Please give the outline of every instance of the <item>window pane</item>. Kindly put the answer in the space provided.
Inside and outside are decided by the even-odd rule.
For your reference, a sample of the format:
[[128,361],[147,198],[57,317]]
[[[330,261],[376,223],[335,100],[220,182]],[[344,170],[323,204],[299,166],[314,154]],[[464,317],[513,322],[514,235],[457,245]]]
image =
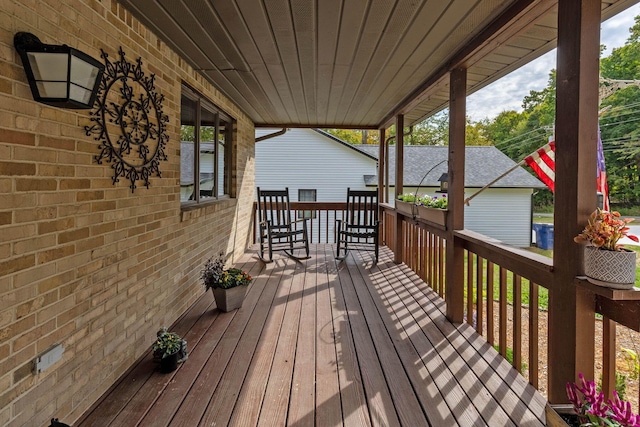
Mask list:
[[188,98],[183,95],[181,103],[181,135],[180,158],[180,184],[181,188],[180,199],[182,202],[194,199],[194,178],[195,156],[195,131],[197,102]]
[[183,87],[181,119],[182,130],[181,141],[181,202],[193,201],[197,203],[211,201],[223,196],[232,195],[231,186],[231,166],[233,127],[233,120],[214,105],[187,87]]
[[218,138],[218,169],[217,173],[218,177],[218,197],[229,193],[227,178],[229,176],[228,171],[229,166],[226,161],[227,155],[227,151],[228,135],[229,124],[221,118],[219,119]]
[[[298,189],[298,201],[305,202],[316,202],[316,191],[318,190],[312,189]],[[298,218],[316,218],[316,211],[306,210],[308,211],[298,211]]]
[[203,108],[200,131],[200,161],[199,165],[200,177],[200,198],[205,199],[213,197],[214,193],[215,159],[216,155],[215,133],[216,114]]

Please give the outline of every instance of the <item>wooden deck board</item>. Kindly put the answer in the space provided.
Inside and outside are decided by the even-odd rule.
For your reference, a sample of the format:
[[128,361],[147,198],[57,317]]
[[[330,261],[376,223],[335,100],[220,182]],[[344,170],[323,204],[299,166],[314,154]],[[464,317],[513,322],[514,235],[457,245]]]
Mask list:
[[451,325],[444,316],[444,301],[404,265],[394,265],[390,251],[383,247],[378,265],[372,265],[368,254],[352,253],[344,262],[336,263],[331,245],[313,246],[312,259],[297,262],[281,256],[265,266],[250,252],[238,263],[256,278],[241,309],[230,313],[219,313],[210,293],[203,295],[173,328],[189,341],[190,357],[173,375],[155,372],[149,351],[76,425],[171,426],[340,426],[398,425],[409,426],[544,426],[544,398],[469,325]]

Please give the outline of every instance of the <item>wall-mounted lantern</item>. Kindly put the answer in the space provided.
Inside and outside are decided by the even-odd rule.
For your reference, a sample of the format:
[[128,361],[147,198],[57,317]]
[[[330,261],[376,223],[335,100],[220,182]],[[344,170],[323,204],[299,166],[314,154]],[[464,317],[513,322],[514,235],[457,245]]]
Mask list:
[[71,109],[92,109],[101,80],[105,69],[104,65],[90,56],[66,45],[51,45],[43,44],[33,33],[19,32],[14,37],[14,45],[22,60],[34,100],[52,106]]
[[447,174],[446,172],[442,174],[438,180],[440,183],[440,190],[436,191],[439,193],[448,193],[448,172]]

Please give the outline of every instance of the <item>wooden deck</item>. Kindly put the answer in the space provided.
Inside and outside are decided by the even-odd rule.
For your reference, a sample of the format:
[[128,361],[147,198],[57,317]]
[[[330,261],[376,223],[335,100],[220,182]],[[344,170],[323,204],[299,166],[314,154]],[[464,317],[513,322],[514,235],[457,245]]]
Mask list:
[[247,255],[237,264],[255,277],[242,308],[232,313],[221,313],[216,309],[210,292],[203,295],[172,329],[188,339],[190,358],[171,375],[156,372],[150,353],[132,368],[75,426],[276,426],[462,426],[543,426],[545,400],[468,325],[452,325],[443,317],[444,302],[404,265],[394,265],[391,252],[384,248],[377,266],[371,266],[370,254],[353,253],[341,264],[335,262],[331,245],[313,246],[311,259],[299,262],[280,256],[266,266],[253,254]]

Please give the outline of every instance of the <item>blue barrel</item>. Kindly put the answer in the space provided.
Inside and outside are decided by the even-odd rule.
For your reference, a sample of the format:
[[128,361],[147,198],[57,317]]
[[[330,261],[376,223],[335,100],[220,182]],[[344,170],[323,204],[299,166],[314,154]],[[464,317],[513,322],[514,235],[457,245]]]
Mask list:
[[553,224],[534,223],[533,228],[536,233],[536,247],[546,250],[553,250],[554,228]]

